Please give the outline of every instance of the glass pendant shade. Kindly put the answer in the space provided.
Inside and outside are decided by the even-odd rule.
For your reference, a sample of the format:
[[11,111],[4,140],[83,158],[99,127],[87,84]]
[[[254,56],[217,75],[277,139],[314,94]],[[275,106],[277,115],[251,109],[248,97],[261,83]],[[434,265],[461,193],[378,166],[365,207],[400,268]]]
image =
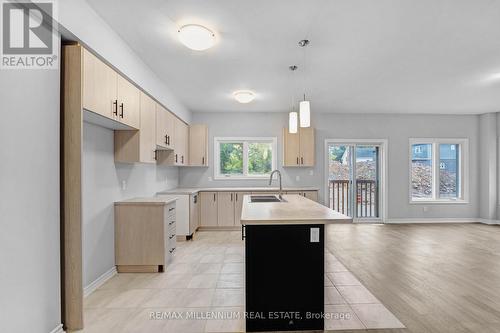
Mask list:
[[298,116],[297,112],[290,112],[289,115],[289,133],[297,133],[298,129]]
[[300,127],[310,127],[310,102],[304,100],[299,103],[300,121]]

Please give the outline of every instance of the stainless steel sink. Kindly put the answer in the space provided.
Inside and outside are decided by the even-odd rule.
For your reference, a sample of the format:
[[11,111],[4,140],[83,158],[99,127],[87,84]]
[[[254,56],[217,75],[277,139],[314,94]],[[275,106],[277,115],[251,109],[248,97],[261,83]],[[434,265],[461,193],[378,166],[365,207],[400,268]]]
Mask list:
[[282,198],[280,198],[276,195],[267,195],[253,196],[254,195],[250,196],[250,202],[254,203],[261,202],[283,202],[286,201]]

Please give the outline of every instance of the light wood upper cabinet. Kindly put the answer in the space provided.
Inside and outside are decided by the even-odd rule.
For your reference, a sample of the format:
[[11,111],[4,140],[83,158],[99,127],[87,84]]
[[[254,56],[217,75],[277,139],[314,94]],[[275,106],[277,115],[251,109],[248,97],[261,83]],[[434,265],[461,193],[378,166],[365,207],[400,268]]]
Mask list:
[[315,132],[314,128],[310,127],[308,128],[299,128],[298,133],[292,134],[288,133],[288,128],[284,128],[283,133],[283,146],[284,144],[283,153],[283,166],[291,166],[310,167],[315,165]]
[[200,203],[200,226],[206,226],[213,227],[217,226],[218,214],[217,196],[217,192],[201,192],[200,195],[201,202]]
[[188,149],[189,133],[188,125],[181,121],[180,119],[176,118],[174,124],[174,150],[175,154],[174,159],[174,164],[182,166],[184,165],[188,165],[189,161]]
[[157,103],[156,118],[156,144],[159,149],[173,149],[174,133],[174,128],[175,116],[163,107]]
[[234,202],[235,198],[235,192],[218,192],[218,221],[217,226],[235,226],[235,206]]
[[174,129],[174,125],[176,118],[172,113],[165,110],[166,111],[165,118],[165,133],[167,137],[167,148],[173,149],[174,148],[175,140]]
[[139,128],[140,122],[140,90],[127,80],[121,76],[118,76],[117,83],[118,114],[119,120],[125,124],[135,128]]
[[115,131],[114,134],[115,142],[114,140],[115,161],[129,163],[141,162],[146,163],[156,163],[156,146],[155,142],[156,120],[155,114],[156,108],[156,103],[147,94],[140,92],[140,130]]
[[236,226],[240,226],[241,222],[241,215],[244,195],[249,195],[252,193],[250,192],[235,192],[234,209],[234,225]]
[[196,166],[208,166],[208,129],[207,125],[201,124],[197,124],[189,126],[189,165]]
[[83,101],[83,108],[109,118],[115,118],[117,111],[117,102],[116,98],[117,90],[117,75],[115,71],[91,53],[83,48],[82,103]]
[[285,166],[298,166],[300,162],[300,138],[299,133],[289,133],[288,129],[284,127],[283,132],[283,146],[284,144],[283,153],[284,151],[283,164]]

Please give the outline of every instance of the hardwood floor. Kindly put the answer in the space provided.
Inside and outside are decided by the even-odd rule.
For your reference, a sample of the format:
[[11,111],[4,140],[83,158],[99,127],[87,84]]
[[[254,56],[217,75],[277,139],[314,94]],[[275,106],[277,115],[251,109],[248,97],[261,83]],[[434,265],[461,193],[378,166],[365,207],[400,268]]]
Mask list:
[[500,332],[500,227],[476,224],[367,225],[354,224],[352,225],[330,225],[327,230],[328,248],[407,328],[386,330],[370,330],[370,332],[412,333],[435,332],[482,332]]

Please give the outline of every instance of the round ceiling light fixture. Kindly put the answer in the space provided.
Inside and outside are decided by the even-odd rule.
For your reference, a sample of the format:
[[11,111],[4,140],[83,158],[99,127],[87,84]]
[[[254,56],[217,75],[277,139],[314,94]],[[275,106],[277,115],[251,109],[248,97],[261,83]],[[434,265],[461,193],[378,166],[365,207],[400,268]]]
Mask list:
[[255,93],[249,90],[238,90],[240,91],[235,91],[233,94],[234,98],[240,103],[245,104],[252,102],[255,98]]
[[210,48],[214,45],[216,40],[215,35],[212,31],[205,27],[201,25],[193,24],[183,25],[178,31],[179,37],[180,42],[189,48],[193,50],[200,51],[206,50]]

